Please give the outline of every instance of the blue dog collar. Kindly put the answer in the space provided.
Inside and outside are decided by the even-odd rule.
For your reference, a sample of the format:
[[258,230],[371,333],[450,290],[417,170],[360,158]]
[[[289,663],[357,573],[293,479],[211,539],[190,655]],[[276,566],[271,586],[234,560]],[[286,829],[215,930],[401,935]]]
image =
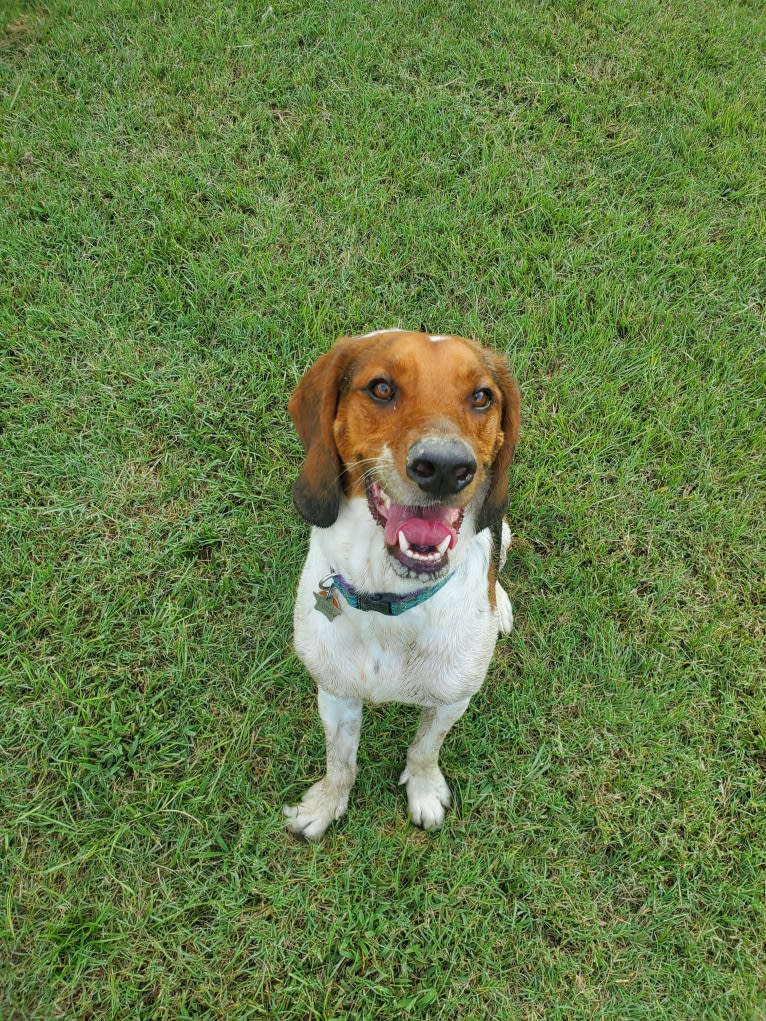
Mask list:
[[316,608],[332,621],[341,611],[338,596],[342,597],[351,608],[366,611],[375,611],[387,616],[397,616],[425,602],[442,589],[453,576],[453,571],[435,585],[405,594],[386,593],[372,594],[360,593],[339,574],[331,573],[319,581],[319,592],[315,592]]

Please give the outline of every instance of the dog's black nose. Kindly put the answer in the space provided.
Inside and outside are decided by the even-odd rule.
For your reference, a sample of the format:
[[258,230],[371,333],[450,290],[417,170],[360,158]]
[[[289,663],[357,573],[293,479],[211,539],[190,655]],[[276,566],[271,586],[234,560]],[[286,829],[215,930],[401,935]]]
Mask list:
[[407,462],[407,475],[425,492],[431,497],[442,498],[458,493],[469,484],[474,476],[477,465],[471,449],[463,441],[456,439],[425,439],[413,444],[408,453]]

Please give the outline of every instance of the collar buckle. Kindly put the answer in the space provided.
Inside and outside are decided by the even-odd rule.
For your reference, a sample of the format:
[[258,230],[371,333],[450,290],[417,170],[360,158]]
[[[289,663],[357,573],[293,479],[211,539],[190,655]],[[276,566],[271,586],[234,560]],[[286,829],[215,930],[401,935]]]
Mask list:
[[358,604],[358,609],[366,611],[375,611],[388,616],[393,616],[392,601],[390,598],[386,598],[372,594],[359,593],[357,596]]

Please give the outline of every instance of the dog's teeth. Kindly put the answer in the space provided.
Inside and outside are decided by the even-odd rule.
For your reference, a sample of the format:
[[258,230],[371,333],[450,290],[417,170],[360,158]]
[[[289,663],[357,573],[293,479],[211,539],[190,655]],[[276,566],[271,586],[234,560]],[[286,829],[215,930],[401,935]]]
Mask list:
[[400,548],[403,552],[408,552],[410,549],[410,544],[403,532],[399,530],[398,536],[398,540]]
[[451,537],[449,535],[443,539],[441,543],[438,544],[437,549],[440,556],[443,556],[446,550],[449,545]]
[[381,489],[380,494],[380,500],[382,505],[387,512],[390,508],[391,500]]

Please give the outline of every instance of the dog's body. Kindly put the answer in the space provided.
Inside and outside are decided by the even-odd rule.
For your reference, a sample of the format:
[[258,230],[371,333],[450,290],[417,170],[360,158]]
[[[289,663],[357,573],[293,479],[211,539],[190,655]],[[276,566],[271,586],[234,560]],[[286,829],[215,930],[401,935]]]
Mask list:
[[382,330],[359,338],[343,338],[306,373],[291,401],[289,409],[306,448],[306,463],[294,490],[297,508],[314,526],[295,606],[295,648],[316,682],[327,745],[327,773],[296,806],[285,808],[291,832],[316,840],[345,809],[354,777],[363,703],[402,702],[422,707],[421,722],[400,781],[407,784],[410,815],[415,823],[432,830],[440,827],[451,796],[437,763],[441,742],[484,681],[499,631],[511,631],[511,604],[495,577],[511,539],[507,524],[502,524],[501,550],[496,550],[507,493],[506,472],[519,434],[518,390],[502,359],[461,338]]

